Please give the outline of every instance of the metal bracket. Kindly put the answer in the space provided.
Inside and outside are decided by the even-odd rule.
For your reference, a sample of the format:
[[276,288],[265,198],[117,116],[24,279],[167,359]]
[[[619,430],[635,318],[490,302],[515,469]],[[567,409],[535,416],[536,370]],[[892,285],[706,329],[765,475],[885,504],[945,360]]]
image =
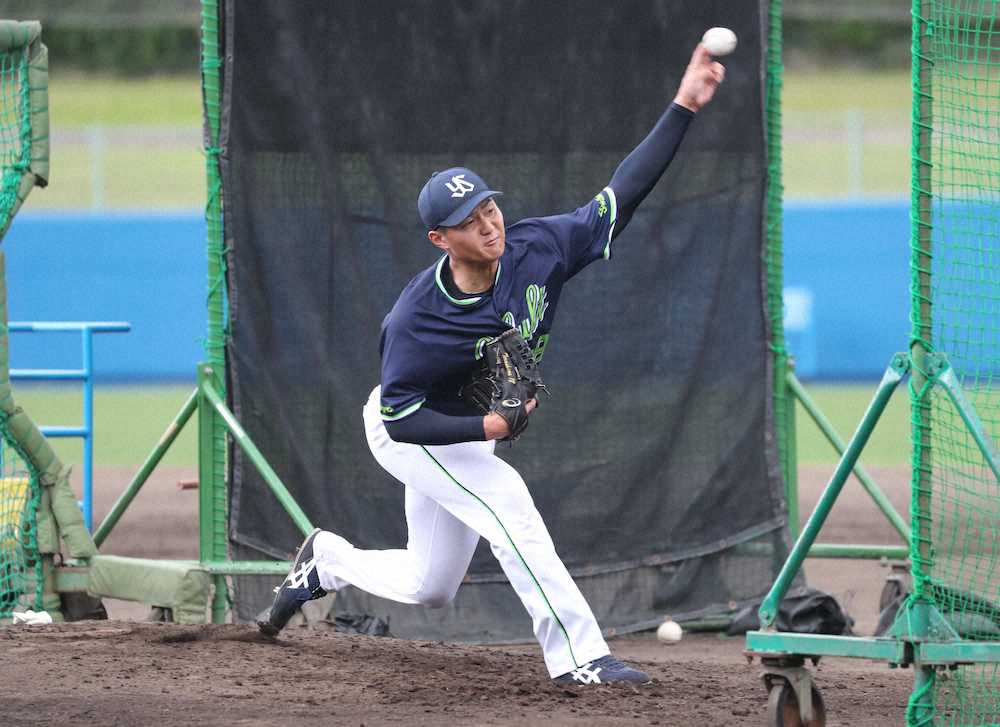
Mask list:
[[912,365],[910,355],[906,352],[896,352],[890,362],[889,367],[898,374],[901,378],[910,372]]
[[960,641],[961,637],[950,623],[933,604],[911,597],[899,611],[888,634],[909,644],[913,644],[927,641],[938,642]]

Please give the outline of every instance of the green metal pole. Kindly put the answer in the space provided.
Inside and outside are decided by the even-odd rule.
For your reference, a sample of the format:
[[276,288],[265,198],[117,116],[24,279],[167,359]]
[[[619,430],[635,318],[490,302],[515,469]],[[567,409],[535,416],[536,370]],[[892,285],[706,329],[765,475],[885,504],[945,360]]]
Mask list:
[[[205,393],[210,391],[218,397],[214,389],[216,382],[214,368],[203,363],[199,368],[198,394],[197,403],[199,424],[198,433],[199,471],[199,559],[201,563],[227,560],[226,527],[226,504],[224,499],[220,500],[215,484],[216,468],[215,456],[216,451],[215,432],[221,428],[214,408]],[[226,614],[228,588],[224,574],[213,574],[214,592],[211,607],[212,623],[224,623]]]
[[[210,370],[214,372],[212,385],[225,396],[224,374],[226,367],[226,272],[223,215],[223,194],[220,161],[222,91],[221,80],[222,60],[220,50],[223,44],[220,28],[220,8],[217,0],[202,0],[202,49],[201,62],[206,141],[205,149],[207,188],[208,193],[205,212],[207,227],[207,272],[208,282],[207,313],[208,323],[205,347]],[[213,527],[211,531],[213,560],[226,558],[226,437],[215,415],[200,416],[200,430],[208,426],[208,431],[200,432],[199,460],[201,504],[209,509],[201,525]],[[228,589],[224,575],[214,576],[213,623],[224,621],[228,598]]]
[[890,559],[905,560],[909,553],[909,546],[904,546],[845,544],[814,543],[808,552],[808,557],[815,558],[873,559],[886,558]]
[[[846,446],[831,423],[792,372],[788,372],[787,382],[792,392],[839,455],[844,455]],[[900,535],[908,547],[910,542],[909,525],[896,510],[892,504],[862,466],[858,463],[853,470],[854,474],[882,512]]]
[[234,438],[250,459],[289,516],[304,535],[308,535],[315,528],[259,450],[217,393],[208,385],[203,385],[203,393],[210,406],[217,412]]
[[94,543],[99,547],[110,533],[148,479],[149,476],[169,449],[197,407],[198,393],[196,389],[191,394],[178,414],[167,428],[154,449],[147,458],[123,493],[114,504],[93,535]]
[[293,561],[221,561],[217,562],[206,562],[198,564],[212,574],[231,575],[287,575],[293,564]]
[[823,494],[804,527],[781,571],[758,611],[761,629],[772,628],[777,615],[780,603],[813,544],[858,458],[908,365],[904,356],[897,355],[885,373],[872,400]]
[[937,378],[937,382],[944,386],[952,402],[955,406],[997,481],[1000,483],[1000,457],[974,407],[965,396],[961,386],[952,368],[948,366]]
[[[932,240],[933,236],[932,195],[933,61],[931,44],[933,29],[930,0],[912,0],[912,58],[911,69],[912,91],[911,126],[911,358],[913,370],[910,382],[913,456],[911,492],[911,551],[910,555],[913,590],[909,606],[914,616],[911,633],[917,639],[926,636],[928,623],[923,617],[933,599],[930,569],[932,562],[931,480],[932,472],[931,439],[931,390],[934,380],[928,377],[930,355],[933,350],[932,333]],[[930,725],[934,719],[934,686],[936,674],[932,667],[922,666],[915,669],[915,686],[907,707],[907,725]]]
[[787,384],[788,377],[794,378],[794,369],[790,362],[786,374],[786,429],[784,446],[787,450],[784,467],[788,529],[792,540],[797,539],[800,530],[799,523],[800,512],[799,493],[799,487],[797,473],[797,434],[796,403]]
[[789,395],[785,381],[785,376],[791,365],[784,332],[783,277],[783,221],[782,110],[783,65],[782,54],[782,0],[772,0],[769,4],[766,70],[764,87],[767,154],[766,225],[766,243],[765,254],[768,316],[772,357],[772,399],[774,426],[781,472],[784,481],[789,531],[794,539],[798,529],[797,464],[795,441],[794,402]]

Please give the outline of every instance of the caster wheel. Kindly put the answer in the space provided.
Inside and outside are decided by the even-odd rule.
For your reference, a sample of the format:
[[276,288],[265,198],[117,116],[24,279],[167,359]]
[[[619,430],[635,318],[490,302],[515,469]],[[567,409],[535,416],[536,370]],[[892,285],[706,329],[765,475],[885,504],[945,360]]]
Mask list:
[[826,727],[826,714],[825,707],[818,689],[813,685],[811,689],[813,709],[812,719],[804,723],[801,718],[798,701],[794,690],[788,682],[783,679],[779,679],[774,681],[769,694],[767,713],[767,727]]

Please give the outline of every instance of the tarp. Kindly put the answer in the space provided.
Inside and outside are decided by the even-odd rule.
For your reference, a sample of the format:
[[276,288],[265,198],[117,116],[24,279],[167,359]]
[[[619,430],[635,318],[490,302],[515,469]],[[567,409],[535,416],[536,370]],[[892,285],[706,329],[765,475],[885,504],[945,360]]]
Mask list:
[[[222,152],[230,314],[229,395],[237,416],[312,520],[366,549],[404,546],[403,487],[377,466],[365,444],[360,408],[379,378],[378,326],[408,279],[438,259],[416,215],[416,196],[431,171],[458,164],[472,167],[505,195],[501,201],[506,221],[573,210],[605,186],[619,161],[642,139],[670,102],[694,45],[709,26],[728,25],[741,39],[715,101],[697,116],[672,166],[618,240],[612,261],[595,263],[567,285],[542,367],[552,393],[517,446],[497,449],[524,476],[560,553],[608,632],[652,627],[668,612],[676,618],[723,613],[766,592],[785,555],[785,513],[770,414],[771,380],[762,264],[766,170],[762,62],[766,17],[758,3],[680,0],[556,1],[270,2],[226,6]],[[531,639],[530,621],[483,542],[455,602],[438,611],[393,604],[349,588],[338,594],[337,609],[388,618],[395,636],[500,641]],[[241,452],[231,456],[230,530],[236,557],[288,557],[302,538]],[[237,578],[237,615],[248,620],[269,604],[276,578]]]

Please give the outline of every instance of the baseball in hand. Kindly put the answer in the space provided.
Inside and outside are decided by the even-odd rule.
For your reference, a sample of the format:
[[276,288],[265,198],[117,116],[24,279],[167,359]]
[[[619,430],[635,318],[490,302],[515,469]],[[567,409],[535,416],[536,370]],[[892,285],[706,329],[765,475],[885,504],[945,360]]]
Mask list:
[[674,643],[681,640],[683,633],[681,626],[677,623],[671,620],[666,620],[658,628],[656,633],[659,641],[669,643]]
[[714,27],[707,30],[704,34],[702,39],[702,43],[712,56],[717,57],[726,56],[733,52],[737,44],[737,38],[734,32],[728,28],[720,27]]

